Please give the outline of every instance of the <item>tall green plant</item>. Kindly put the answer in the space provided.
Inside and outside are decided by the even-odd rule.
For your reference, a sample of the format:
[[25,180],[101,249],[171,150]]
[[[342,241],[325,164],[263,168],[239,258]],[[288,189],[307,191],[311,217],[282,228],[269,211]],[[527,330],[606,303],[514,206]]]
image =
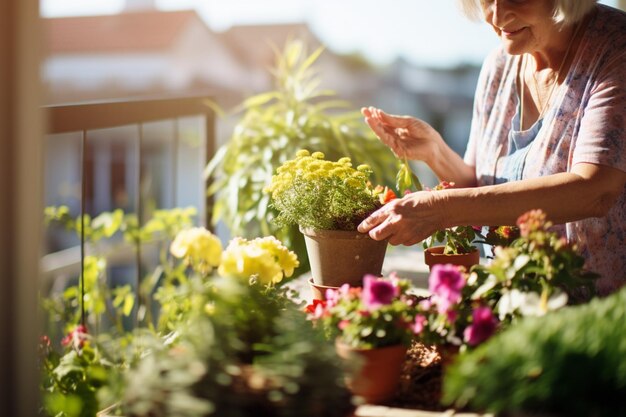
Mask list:
[[337,98],[334,92],[319,89],[321,81],[313,65],[323,51],[321,47],[308,56],[302,42],[294,41],[287,44],[283,52],[277,52],[276,65],[272,72],[275,83],[275,90],[256,95],[245,100],[240,109],[243,114],[229,142],[220,148],[205,170],[205,176],[212,181],[207,193],[215,198],[212,220],[214,225],[221,221],[230,229],[231,234],[247,237],[274,235],[297,253],[303,267],[308,264],[303,239],[296,226],[280,227],[272,222],[278,214],[270,205],[270,196],[263,193],[263,188],[269,184],[276,169],[292,157],[300,148],[323,152],[327,158],[334,160],[344,157],[370,165],[374,173],[371,181],[383,185],[394,185],[397,162],[393,155],[373,134],[363,121],[359,111],[346,111],[350,104]]

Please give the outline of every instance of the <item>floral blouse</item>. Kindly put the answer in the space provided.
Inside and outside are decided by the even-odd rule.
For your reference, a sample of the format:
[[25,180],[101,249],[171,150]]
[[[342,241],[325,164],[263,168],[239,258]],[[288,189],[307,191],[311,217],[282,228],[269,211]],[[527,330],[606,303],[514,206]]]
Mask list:
[[[626,13],[603,5],[597,5],[597,12],[588,24],[565,81],[554,93],[551,109],[544,115],[542,123],[526,154],[520,178],[525,179],[570,171],[575,164],[584,162],[609,166],[626,172]],[[475,168],[479,185],[490,185],[501,182],[504,175],[506,159],[509,154],[508,139],[518,104],[516,79],[520,56],[508,55],[499,47],[485,61],[478,82],[471,132],[464,161]],[[597,286],[600,295],[609,294],[626,284],[626,187],[605,217],[591,218],[555,226],[571,243],[575,243],[586,260],[586,268],[600,274]]]

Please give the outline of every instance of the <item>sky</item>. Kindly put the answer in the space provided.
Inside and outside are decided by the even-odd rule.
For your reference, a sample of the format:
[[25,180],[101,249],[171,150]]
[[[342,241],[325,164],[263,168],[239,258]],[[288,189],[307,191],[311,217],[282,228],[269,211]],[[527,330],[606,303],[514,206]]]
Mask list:
[[[479,64],[492,48],[497,47],[499,40],[485,23],[468,21],[456,7],[456,0],[391,0],[386,2],[373,0],[156,0],[157,8],[164,10],[195,9],[204,19],[212,30],[223,31],[234,25],[267,23],[306,22],[328,48],[338,53],[360,53],[376,64],[386,64],[400,56],[417,65],[447,67],[465,63]],[[42,17],[119,13],[124,8],[125,0],[40,0]],[[615,5],[615,1],[605,0],[601,3]]]

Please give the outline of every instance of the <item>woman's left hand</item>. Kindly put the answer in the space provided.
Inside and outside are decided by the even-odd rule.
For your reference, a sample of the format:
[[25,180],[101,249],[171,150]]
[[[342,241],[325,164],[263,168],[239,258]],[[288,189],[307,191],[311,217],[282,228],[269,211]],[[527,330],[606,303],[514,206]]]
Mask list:
[[368,233],[371,238],[375,240],[389,239],[389,243],[393,245],[414,245],[427,238],[438,229],[442,228],[442,212],[434,193],[426,191],[408,194],[402,198],[393,200],[386,204],[363,221],[358,227],[358,231],[362,233]]

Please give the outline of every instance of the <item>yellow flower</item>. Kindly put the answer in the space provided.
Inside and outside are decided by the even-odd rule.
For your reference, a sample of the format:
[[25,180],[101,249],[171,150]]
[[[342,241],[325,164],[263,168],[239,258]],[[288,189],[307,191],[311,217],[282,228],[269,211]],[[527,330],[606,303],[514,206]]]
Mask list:
[[330,176],[342,179],[346,177],[347,172],[349,172],[346,168],[342,167],[335,167],[337,168],[333,168],[329,173]]
[[215,267],[219,265],[222,253],[222,246],[219,239],[209,231],[203,228],[196,227],[182,230],[176,236],[170,246],[170,251],[173,256],[184,260],[189,265],[200,273],[209,273]]
[[310,155],[309,151],[305,149],[303,149],[296,152],[296,157],[301,158],[301,157],[305,157]]
[[307,165],[307,170],[311,172],[315,171],[321,168],[321,163],[317,161],[314,161]]
[[358,188],[362,186],[361,182],[356,178],[352,177],[344,180],[344,182],[347,186],[355,188]]
[[344,165],[351,166],[351,158],[347,157],[343,157],[338,160],[338,162],[339,164]]
[[321,160],[325,158],[325,157],[324,153],[317,151],[319,152],[314,152],[311,156],[316,159]]
[[242,238],[236,238],[232,240],[224,252],[218,272],[221,275],[247,280],[254,276],[261,283],[265,285],[272,285],[281,281],[284,276],[290,277],[299,263],[295,254],[287,249],[280,241],[273,237],[265,237],[249,241]]
[[362,164],[358,166],[357,169],[359,171],[368,174],[366,173],[371,173],[373,172],[370,166],[366,164]]

